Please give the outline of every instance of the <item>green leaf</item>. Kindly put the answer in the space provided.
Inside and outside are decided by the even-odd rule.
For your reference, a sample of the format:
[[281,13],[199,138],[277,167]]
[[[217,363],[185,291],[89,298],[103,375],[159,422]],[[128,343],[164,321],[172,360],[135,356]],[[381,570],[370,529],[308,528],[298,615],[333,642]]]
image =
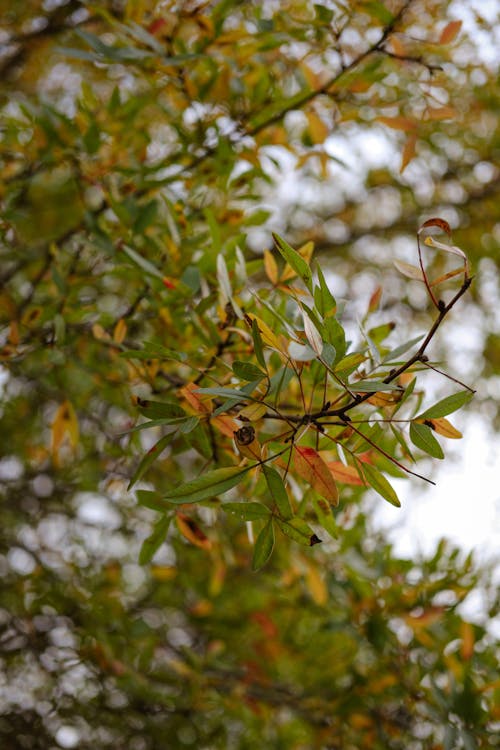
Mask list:
[[143,506],[156,511],[165,512],[165,505],[162,501],[161,496],[158,492],[147,490],[138,490],[135,492],[139,505]]
[[142,400],[138,406],[139,413],[148,418],[153,419],[174,419],[183,417],[188,418],[188,416],[184,410],[179,406],[178,402],[146,400]]
[[419,415],[418,414],[418,419],[431,419],[443,417],[457,410],[470,401],[474,394],[469,391],[462,391],[443,399]]
[[391,383],[386,383],[382,381],[370,380],[348,383],[350,389],[355,392],[375,392],[404,391],[401,386]]
[[397,360],[410,349],[422,340],[423,336],[420,335],[402,344],[386,354],[382,361],[384,364],[389,362],[393,362]]
[[222,509],[226,512],[232,513],[245,521],[250,521],[267,518],[271,515],[271,511],[261,503],[257,502],[227,502],[222,505]]
[[164,449],[172,440],[176,432],[172,432],[159,439],[148,451],[143,457],[139,464],[130,481],[127,490],[130,490],[133,486],[146,472],[149,468],[159,457]]
[[316,307],[322,317],[326,317],[330,312],[336,310],[336,301],[329,289],[322,270],[318,264],[317,268],[317,272],[319,283],[319,287],[317,284],[314,289],[314,299]]
[[297,516],[287,520],[275,517],[275,521],[282,532],[284,534],[300,544],[307,546],[313,546],[321,541],[316,535],[308,524]]
[[284,240],[277,234],[273,233],[273,238],[280,253],[285,260],[304,282],[311,293],[312,293],[312,273],[310,268],[306,261]]
[[440,445],[434,436],[430,427],[424,424],[412,421],[410,425],[410,438],[414,445],[435,458],[442,459],[444,458],[444,454]]
[[338,538],[338,531],[332,510],[332,507],[330,503],[315,492],[312,497],[313,506],[319,523],[332,538]]
[[165,515],[155,523],[152,534],[143,541],[139,555],[139,564],[143,565],[149,562],[165,540],[173,516]]
[[166,348],[153,342],[145,342],[146,346],[140,350],[128,350],[120,352],[120,356],[128,359],[149,360],[153,360],[157,359],[168,360],[179,362],[183,362],[187,359],[187,355],[185,352],[181,352]]
[[370,486],[387,501],[396,507],[401,507],[401,504],[396,492],[384,475],[377,469],[373,466],[367,463],[362,463],[361,466],[365,479]]
[[273,468],[264,464],[263,467],[263,471],[271,497],[276,506],[281,517],[285,519],[290,519],[293,515],[293,513],[285,486],[282,478],[276,469]]
[[267,367],[263,351],[263,344],[257,320],[253,318],[252,323],[252,333],[254,348],[255,355],[259,364],[263,368],[267,371]]
[[265,373],[263,373],[261,369],[252,363],[237,360],[233,362],[233,371],[238,378],[251,382],[254,381],[259,381],[266,377]]
[[252,569],[257,570],[263,567],[269,559],[273,550],[275,539],[273,523],[273,519],[271,517],[260,532],[255,542],[252,564]]
[[188,503],[195,503],[206,498],[222,494],[239,484],[245,474],[256,466],[254,465],[243,467],[234,466],[221,468],[213,470],[195,479],[180,485],[168,494],[163,496],[163,500],[169,503],[181,504]]
[[160,279],[163,280],[164,276],[159,270],[156,266],[155,266],[148,260],[131,248],[124,244],[121,245],[121,249],[130,259],[143,270],[147,273]]

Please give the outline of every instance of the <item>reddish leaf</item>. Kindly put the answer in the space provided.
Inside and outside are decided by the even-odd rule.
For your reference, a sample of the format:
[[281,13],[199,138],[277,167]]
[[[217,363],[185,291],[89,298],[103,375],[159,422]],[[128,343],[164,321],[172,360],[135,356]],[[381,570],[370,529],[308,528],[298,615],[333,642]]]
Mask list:
[[294,466],[298,475],[307,482],[323,497],[334,505],[338,505],[338,491],[332,474],[327,465],[317,452],[317,451],[309,447],[296,447],[294,457]]
[[448,44],[454,41],[458,35],[462,27],[462,23],[461,19],[456,21],[452,21],[447,24],[441,33],[439,40],[439,44]]

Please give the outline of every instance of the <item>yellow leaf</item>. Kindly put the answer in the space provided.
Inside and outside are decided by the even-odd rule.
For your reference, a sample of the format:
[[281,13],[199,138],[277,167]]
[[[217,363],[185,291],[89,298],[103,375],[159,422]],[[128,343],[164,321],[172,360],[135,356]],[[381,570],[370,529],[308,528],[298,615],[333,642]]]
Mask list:
[[113,334],[113,339],[117,344],[121,344],[124,340],[127,332],[127,326],[125,321],[122,317],[117,323],[114,329]]
[[272,348],[276,349],[276,350],[281,352],[282,348],[279,341],[273,332],[267,324],[255,315],[252,313],[247,313],[245,317],[251,321],[256,320],[263,342]]
[[312,140],[314,144],[318,144],[323,143],[329,134],[329,130],[326,124],[316,112],[311,111],[307,113],[308,129]]
[[241,455],[254,461],[260,461],[262,456],[261,453],[261,446],[256,436],[255,429],[250,425],[245,425],[233,433],[234,440],[237,448]]
[[460,628],[462,641],[460,651],[461,658],[465,661],[470,660],[474,652],[474,646],[475,640],[473,627],[471,623],[463,621]]
[[315,604],[323,606],[328,602],[328,590],[324,580],[321,576],[316,566],[316,565],[308,562],[306,572],[306,581],[308,589]]
[[242,408],[238,415],[238,418],[246,420],[253,422],[257,421],[263,417],[267,410],[266,406],[260,402],[254,402]]
[[99,341],[110,341],[110,336],[101,325],[96,323],[92,327],[92,333],[95,339]]
[[452,21],[447,24],[441,33],[439,40],[439,44],[448,44],[454,41],[461,30],[462,24],[461,19],[456,21]]
[[457,430],[446,418],[442,417],[443,418],[437,418],[424,420],[424,423],[428,425],[432,429],[439,434],[447,438],[454,439],[458,439],[462,438],[462,433]]
[[278,267],[275,259],[273,255],[267,248],[264,252],[264,266],[266,274],[269,279],[273,285],[276,285],[278,281]]

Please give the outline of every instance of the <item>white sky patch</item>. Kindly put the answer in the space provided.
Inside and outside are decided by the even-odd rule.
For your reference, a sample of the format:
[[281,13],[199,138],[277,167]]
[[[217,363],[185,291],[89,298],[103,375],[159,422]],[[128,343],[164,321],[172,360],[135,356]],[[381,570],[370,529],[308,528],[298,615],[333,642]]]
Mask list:
[[445,460],[442,464],[434,460],[429,461],[427,476],[436,482],[436,486],[428,488],[418,484],[418,480],[391,480],[402,501],[402,509],[395,509],[377,498],[373,505],[375,525],[387,531],[398,555],[413,557],[417,551],[431,555],[438,541],[444,537],[463,548],[467,552],[473,550],[479,559],[490,560],[498,555],[500,543],[500,440],[479,415],[462,415],[460,427],[465,437],[453,446],[454,455],[450,455],[451,441],[441,439],[445,452]]

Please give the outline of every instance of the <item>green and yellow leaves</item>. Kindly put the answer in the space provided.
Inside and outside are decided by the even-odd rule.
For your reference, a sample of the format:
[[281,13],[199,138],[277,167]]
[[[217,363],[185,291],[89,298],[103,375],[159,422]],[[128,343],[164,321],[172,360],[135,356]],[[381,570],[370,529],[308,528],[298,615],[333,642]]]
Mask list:
[[312,294],[312,273],[307,261],[284,240],[278,235],[273,233],[273,238],[277,248],[281,255],[297,275],[302,279],[308,289]]
[[444,454],[440,445],[432,433],[431,429],[428,425],[413,421],[411,422],[410,429],[410,439],[414,445],[435,458],[442,459],[444,458]]
[[461,391],[445,398],[438,402],[433,406],[418,415],[418,420],[433,419],[437,419],[448,415],[459,409],[470,401],[474,394],[473,392],[466,390],[468,391]]

